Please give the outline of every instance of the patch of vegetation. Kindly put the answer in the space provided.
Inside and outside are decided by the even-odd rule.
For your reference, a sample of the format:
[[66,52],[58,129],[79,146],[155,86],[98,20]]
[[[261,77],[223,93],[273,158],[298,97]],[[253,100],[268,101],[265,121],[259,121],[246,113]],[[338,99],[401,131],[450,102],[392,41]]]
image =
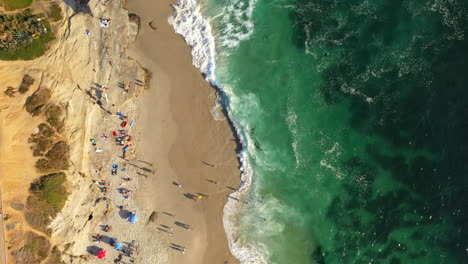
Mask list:
[[39,263],[43,261],[48,255],[49,250],[50,248],[50,244],[47,238],[43,237],[44,236],[39,236],[31,232],[29,232],[26,236],[26,237],[24,245],[24,251],[35,257],[36,263]]
[[51,221],[63,207],[68,197],[64,184],[66,181],[66,175],[62,172],[42,176],[38,180],[31,184],[30,191],[31,195],[27,199],[25,215],[26,220],[32,227],[45,233],[50,234],[48,227]]
[[64,263],[61,258],[62,257],[61,253],[56,246],[54,247],[53,247],[49,256],[45,262],[44,264],[64,264]]
[[30,147],[33,151],[33,156],[37,157],[38,156],[43,156],[46,151],[50,149],[54,141],[53,142],[54,131],[51,127],[44,123],[41,123],[38,127],[39,132],[32,134],[28,140],[28,143],[33,143],[34,145]]
[[23,77],[22,81],[18,89],[21,95],[22,94],[26,93],[28,90],[29,92],[29,88],[34,82],[35,81],[34,78],[27,74],[26,73]]
[[50,230],[47,228],[53,218],[56,214],[53,208],[48,204],[42,200],[38,197],[33,195],[31,195],[27,198],[25,214],[25,218],[29,225],[37,230],[41,231],[47,234],[50,234]]
[[54,4],[51,5],[50,9],[52,21],[55,22],[60,21],[62,18],[62,11],[59,5],[54,3]]
[[50,245],[49,240],[45,237],[37,235],[33,232],[29,232],[24,235],[23,242],[24,242],[23,246],[13,252],[13,254],[16,260],[16,263],[40,263],[46,258],[48,254],[50,249]]
[[59,141],[45,154],[45,158],[40,158],[42,159],[37,160],[36,165],[35,165],[38,170],[43,172],[64,170],[68,169],[69,165],[69,148],[68,144],[64,141]]
[[57,213],[62,209],[66,201],[68,194],[64,185],[66,178],[65,174],[62,172],[51,174],[42,176],[36,181],[31,184],[30,191],[33,194],[50,205],[54,210]]
[[45,111],[46,121],[60,133],[63,128],[64,123],[62,119],[63,111],[62,107],[58,105],[51,105]]
[[49,89],[45,88],[41,88],[35,93],[30,97],[27,100],[25,106],[26,111],[30,113],[32,116],[36,116],[40,114],[50,98],[51,94]]
[[4,92],[7,96],[12,97],[14,97],[17,91],[12,87],[10,85]]
[[28,9],[27,9],[21,13],[6,15],[0,15],[0,60],[16,60],[20,59],[27,60],[31,60],[44,54],[47,48],[47,43],[54,39],[54,35],[51,29],[50,24],[42,15],[35,15]]
[[2,0],[4,8],[8,11],[10,11],[18,9],[25,8],[31,5],[32,4],[32,0]]

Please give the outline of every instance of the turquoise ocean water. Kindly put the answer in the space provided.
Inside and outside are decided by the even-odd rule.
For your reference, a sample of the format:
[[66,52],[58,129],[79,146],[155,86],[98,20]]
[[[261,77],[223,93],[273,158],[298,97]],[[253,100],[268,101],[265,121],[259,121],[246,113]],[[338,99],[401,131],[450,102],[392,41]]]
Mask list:
[[231,202],[236,215],[227,220],[238,228],[230,229],[231,249],[245,263],[303,264],[322,263],[468,263],[468,68],[466,64],[468,57],[468,2],[460,0],[275,0],[208,0],[201,2],[203,17],[209,21],[214,38],[216,56],[206,66],[215,73],[216,84],[225,92],[223,99],[243,141],[244,182],[242,202]]

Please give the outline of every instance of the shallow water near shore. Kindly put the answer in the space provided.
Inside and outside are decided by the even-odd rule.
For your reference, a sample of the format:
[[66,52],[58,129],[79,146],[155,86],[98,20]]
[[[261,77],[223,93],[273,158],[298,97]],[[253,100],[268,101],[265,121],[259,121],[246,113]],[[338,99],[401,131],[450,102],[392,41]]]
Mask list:
[[268,1],[237,0],[233,1],[210,0],[202,3],[204,17],[209,19],[216,42],[216,82],[226,94],[225,103],[244,143],[245,160],[251,169],[252,183],[239,208],[236,234],[231,249],[245,263],[462,263],[468,262],[468,231],[466,205],[467,168],[464,164],[468,155],[467,122],[468,96],[465,60],[468,56],[466,1],[354,1],[338,2],[326,0]]

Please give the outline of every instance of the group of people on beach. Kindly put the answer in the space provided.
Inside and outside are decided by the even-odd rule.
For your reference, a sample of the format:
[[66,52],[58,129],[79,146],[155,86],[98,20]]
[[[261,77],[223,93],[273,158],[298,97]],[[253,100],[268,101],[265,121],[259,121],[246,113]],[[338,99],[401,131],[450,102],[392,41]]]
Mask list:
[[[112,164],[110,170],[111,179],[109,180],[103,179],[99,182],[95,182],[100,190],[105,199],[110,189],[110,180],[119,179],[114,177],[120,173],[125,173],[127,170],[127,166],[129,158],[127,153],[132,146],[132,140],[128,130],[125,129],[128,122],[126,115],[120,112],[117,112],[117,116],[125,123],[121,123],[120,129],[112,132],[117,146],[126,145],[122,149],[123,153],[122,158],[123,158],[123,162]],[[117,243],[117,238],[112,238],[99,233],[93,236],[94,241],[97,245],[102,241],[106,241],[110,246],[119,251],[119,255],[114,261],[114,263],[120,263],[125,255],[130,258],[130,263],[134,263],[135,261],[134,255],[139,253],[137,249],[129,247],[123,247],[121,243]],[[121,187],[117,189],[121,195],[121,199],[129,199],[133,191],[125,187]],[[96,139],[91,139],[90,141],[96,152],[101,152],[102,148],[98,148],[98,142]],[[111,225],[107,224],[103,226],[102,230],[108,234],[112,232],[113,229]],[[118,186],[122,186],[131,181],[131,176],[127,176],[122,178],[122,182]],[[105,133],[100,136],[102,141],[100,144],[105,144],[109,137]],[[119,210],[124,210],[125,206],[123,205],[118,206]],[[136,212],[132,211],[128,216],[136,215]],[[100,174],[101,170],[96,170],[96,173]],[[96,151],[96,149],[100,149],[101,151]]]
[[[154,174],[153,164],[143,161],[145,165],[139,166],[137,162],[130,161],[130,155],[134,147],[134,139],[130,133],[135,121],[130,119],[124,112],[116,111],[116,104],[109,103],[112,107],[108,110],[103,108],[101,101],[100,106],[117,121],[119,127],[112,131],[105,131],[96,135],[90,139],[91,144],[96,156],[108,154],[109,145],[113,145],[113,149],[120,148],[122,154],[121,158],[118,162],[114,161],[112,165],[109,160],[110,169],[105,171],[108,177],[104,176],[100,181],[93,181],[97,186],[102,196],[100,199],[107,201],[111,201],[116,198],[120,215],[128,214],[126,223],[135,224],[137,220],[135,211],[130,210],[131,205],[131,201],[128,201],[134,193],[130,188],[134,178],[130,175],[135,169],[137,175],[149,177],[146,173]],[[95,233],[92,237],[94,243],[99,244],[103,242],[117,251],[117,256],[114,260],[114,264],[123,263],[125,256],[130,259],[126,262],[135,263],[136,259],[140,252],[140,248],[136,245],[134,240],[130,243],[124,243],[128,246],[123,246],[116,237],[111,237],[111,235],[119,236],[117,235],[123,231],[119,224],[108,219],[101,227],[100,231]],[[129,82],[122,81],[117,85],[127,97],[133,86]],[[114,92],[110,85],[99,85],[95,84],[106,100],[108,100],[107,93]],[[184,254],[186,253],[186,248],[178,244],[170,243],[169,248]],[[158,230],[173,235],[173,228],[162,224]],[[173,221],[175,225],[189,231],[191,230],[191,225],[177,221]],[[111,19],[105,18],[99,20],[101,27],[109,27]],[[146,88],[147,84],[139,80],[135,80],[134,87],[141,87]],[[109,58],[108,63],[111,67],[117,66],[120,62]],[[198,195],[192,197],[197,200],[206,196]],[[101,178],[101,168],[95,172]],[[182,188],[182,184],[173,182],[177,187]],[[86,29],[85,35],[90,36],[91,32]],[[164,213],[175,218],[175,215],[165,212]],[[111,189],[111,182],[113,187],[119,186]],[[117,192],[110,192],[115,189]],[[95,68],[92,72],[97,72]],[[111,224],[114,224],[114,230]],[[129,163],[132,167],[128,167]]]
[[[109,150],[109,141],[114,142],[116,147],[121,149],[121,161],[114,162],[106,173],[110,173],[110,177],[102,176],[101,169],[95,171],[102,179],[98,181],[93,180],[102,195],[98,200],[111,201],[111,197],[115,197],[114,192],[110,196],[111,186],[111,182],[113,187],[118,184],[117,193],[120,198],[117,202],[122,204],[116,207],[120,208],[120,214],[129,206],[124,204],[126,200],[129,200],[133,192],[126,184],[130,183],[133,178],[129,175],[121,175],[125,177],[116,177],[128,172],[127,167],[129,160],[129,155],[133,148],[133,139],[129,131],[135,123],[134,119],[130,121],[125,113],[119,111],[115,111],[116,105],[112,104],[111,110],[104,109],[101,101],[100,106],[109,114],[117,116],[119,124],[118,128],[112,131],[107,131],[100,135],[100,141],[99,137],[91,138],[90,142],[96,154],[96,160],[102,159],[101,156]],[[135,263],[135,255],[138,255],[139,251],[138,247],[134,246],[134,241],[126,244],[129,245],[125,247],[114,237],[109,237],[113,230],[112,225],[104,224],[101,231],[106,233],[104,234],[100,232],[92,236],[94,243],[98,244],[104,242],[119,252],[118,257],[114,259],[114,263],[121,263],[125,256],[130,257],[130,263]],[[110,85],[101,85],[94,83],[107,102],[108,98],[108,92],[113,92]],[[120,82],[117,86],[123,90],[125,94],[129,94],[132,87],[128,82]],[[127,223],[136,223],[138,219],[135,210],[128,214],[128,219]],[[111,19],[99,19],[100,27],[109,27]],[[99,259],[105,258],[105,252],[102,254],[96,254]],[[91,36],[91,32],[87,28],[84,35]],[[114,61],[109,59],[109,66],[114,67]],[[141,81],[137,80],[136,85],[141,85]],[[105,250],[100,248],[100,253]],[[95,68],[92,72],[97,72]],[[89,251],[94,254],[98,253]]]

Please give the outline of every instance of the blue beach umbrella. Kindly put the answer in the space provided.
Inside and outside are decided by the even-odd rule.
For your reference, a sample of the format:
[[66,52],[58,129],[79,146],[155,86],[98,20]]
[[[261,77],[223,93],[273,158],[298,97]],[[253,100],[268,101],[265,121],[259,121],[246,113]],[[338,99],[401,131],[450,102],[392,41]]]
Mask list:
[[119,250],[123,248],[123,245],[120,243],[116,243],[118,244],[115,244],[114,248],[118,250]]
[[132,223],[136,223],[138,220],[138,215],[137,215],[133,213],[129,216],[129,222]]

